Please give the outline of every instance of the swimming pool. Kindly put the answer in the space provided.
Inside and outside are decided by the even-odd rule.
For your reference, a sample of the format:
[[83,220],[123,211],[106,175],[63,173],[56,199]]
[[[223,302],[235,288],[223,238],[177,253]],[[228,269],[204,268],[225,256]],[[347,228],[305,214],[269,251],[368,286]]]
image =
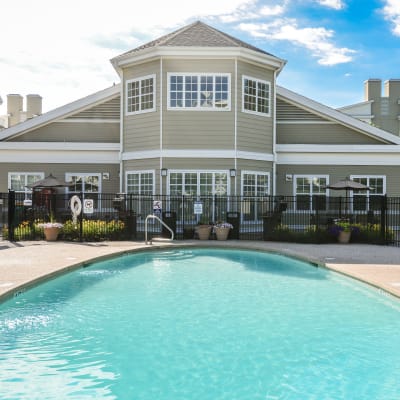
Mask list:
[[245,399],[352,399],[397,400],[400,389],[400,305],[398,301],[358,282],[300,261],[274,254],[236,250],[208,249],[177,249],[172,251],[146,252],[127,255],[82,268],[40,285],[0,305],[0,399],[138,399],[142,400]]

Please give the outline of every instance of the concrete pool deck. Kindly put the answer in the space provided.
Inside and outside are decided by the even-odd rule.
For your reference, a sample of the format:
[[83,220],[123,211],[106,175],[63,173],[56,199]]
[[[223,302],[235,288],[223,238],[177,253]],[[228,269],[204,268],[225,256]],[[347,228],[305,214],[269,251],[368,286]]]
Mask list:
[[26,288],[42,280],[59,274],[66,271],[109,256],[143,249],[166,248],[185,246],[243,248],[276,252],[307,260],[368,283],[400,298],[400,249],[393,247],[352,244],[329,244],[323,245],[251,241],[197,241],[175,241],[171,243],[156,243],[146,246],[143,241],[83,243],[34,241],[12,243],[5,241],[0,241],[0,300],[17,294]]

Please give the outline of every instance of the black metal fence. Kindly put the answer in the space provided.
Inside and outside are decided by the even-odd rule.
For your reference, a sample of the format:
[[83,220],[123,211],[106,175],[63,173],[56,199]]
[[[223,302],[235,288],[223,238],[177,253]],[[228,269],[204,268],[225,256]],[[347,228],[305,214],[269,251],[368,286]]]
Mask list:
[[[383,196],[326,197],[322,196],[262,196],[258,197],[246,196],[143,196],[132,194],[75,193],[81,201],[83,208],[78,218],[74,221],[71,205],[71,195],[42,192],[34,192],[31,199],[27,199],[25,193],[8,192],[0,194],[0,208],[3,239],[14,240],[34,240],[43,238],[43,230],[39,228],[41,222],[56,221],[64,224],[60,239],[82,241],[105,240],[144,240],[145,219],[149,215],[157,215],[173,230],[177,239],[196,239],[196,228],[198,224],[213,224],[221,221],[233,224],[228,239],[251,240],[274,240],[318,243],[336,240],[337,230],[347,226],[352,230],[352,241],[399,245],[400,219],[400,198],[390,198]],[[149,237],[156,235],[168,236],[169,232],[156,220],[150,219],[148,223]]]

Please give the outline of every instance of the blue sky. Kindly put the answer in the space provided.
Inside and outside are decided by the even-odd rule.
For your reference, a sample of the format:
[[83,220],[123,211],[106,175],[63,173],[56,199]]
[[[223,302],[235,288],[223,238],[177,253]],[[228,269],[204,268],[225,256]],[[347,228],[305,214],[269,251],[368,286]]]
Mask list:
[[[223,31],[287,60],[287,64],[278,79],[280,85],[332,107],[338,107],[363,101],[363,82],[369,78],[391,79],[400,77],[400,0],[201,0],[154,0],[150,3],[134,0],[113,0],[112,4],[95,0],[71,0],[62,3],[51,0],[21,0],[2,4],[2,22],[0,26],[1,49],[0,58],[0,94],[4,102],[8,93],[30,94],[35,92],[43,97],[43,110],[47,111],[110,86],[120,80],[109,61],[112,57],[199,19]],[[0,115],[6,112],[4,103],[0,108]]]

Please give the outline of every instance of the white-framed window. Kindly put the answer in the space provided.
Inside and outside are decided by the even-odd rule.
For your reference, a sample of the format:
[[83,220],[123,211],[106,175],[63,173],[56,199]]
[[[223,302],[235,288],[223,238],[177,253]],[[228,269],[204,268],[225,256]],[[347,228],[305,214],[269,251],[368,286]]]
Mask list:
[[363,184],[371,188],[371,190],[355,191],[352,192],[353,206],[353,211],[358,211],[379,210],[381,206],[380,196],[386,195],[386,176],[380,175],[351,175],[350,178],[356,182]]
[[241,178],[242,208],[241,206],[242,219],[245,221],[259,221],[264,213],[263,205],[264,206],[263,202],[257,201],[256,197],[265,196],[269,195],[270,187],[270,174],[266,172],[250,171],[242,171]]
[[8,172],[8,188],[16,192],[25,193],[25,198],[31,198],[32,190],[25,186],[30,185],[39,180],[44,179],[44,172]]
[[134,114],[155,111],[156,108],[155,103],[155,89],[156,77],[154,74],[126,81],[126,110],[127,114]]
[[155,182],[154,176],[155,176],[154,170],[147,170],[145,171],[126,171],[126,189],[127,193],[142,195],[151,196],[154,194]]
[[230,74],[210,73],[205,74],[195,73],[168,73],[168,109],[173,110],[206,110],[229,111],[231,102],[230,95]]
[[100,208],[100,203],[99,195],[101,192],[101,173],[66,173],[66,182],[72,182],[72,185],[67,188],[68,193],[72,195],[77,194],[83,193],[83,198],[91,199],[94,200],[94,208]]
[[326,198],[327,194],[327,189],[326,187],[329,183],[329,175],[294,175],[293,179],[294,191],[294,195],[296,198],[296,210],[325,210],[327,206]]
[[271,87],[270,82],[246,76],[242,76],[242,111],[244,112],[257,114],[265,116],[270,116],[271,100]]

